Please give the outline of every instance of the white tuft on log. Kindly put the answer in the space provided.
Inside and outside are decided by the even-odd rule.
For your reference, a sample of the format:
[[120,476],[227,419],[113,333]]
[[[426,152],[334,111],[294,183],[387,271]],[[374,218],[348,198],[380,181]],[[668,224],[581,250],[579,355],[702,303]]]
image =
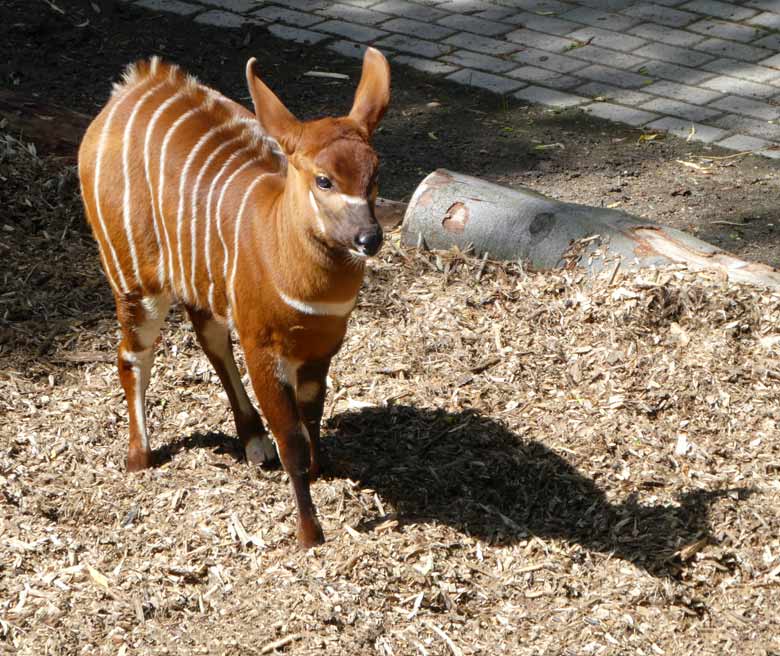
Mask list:
[[[627,267],[645,267],[675,263],[684,264],[693,269],[706,269],[720,272],[732,281],[749,283],[764,287],[780,288],[780,271],[763,264],[743,261],[684,232],[648,221],[618,210],[560,202],[527,189],[512,189],[462,174],[440,169],[427,176],[417,188],[407,208],[402,227],[402,240],[407,246],[422,244],[433,250],[447,250],[455,246],[463,250],[473,249],[476,256],[488,254],[491,259],[522,261],[535,270],[556,269],[572,259],[594,272],[601,270],[605,259],[621,258]],[[572,245],[580,243],[581,249],[572,252]],[[592,257],[598,253],[605,257]]]

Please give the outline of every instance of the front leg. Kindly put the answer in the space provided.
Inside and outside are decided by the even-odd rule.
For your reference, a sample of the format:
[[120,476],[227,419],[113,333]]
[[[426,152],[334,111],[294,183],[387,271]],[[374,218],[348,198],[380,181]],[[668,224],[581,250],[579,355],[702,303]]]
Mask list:
[[301,418],[296,400],[295,389],[298,368],[295,363],[277,355],[270,349],[251,343],[245,346],[246,362],[262,412],[275,439],[281,463],[289,477],[297,507],[297,535],[300,546],[306,548],[320,544],[325,540],[311,498],[309,481],[310,453],[307,427]]
[[310,447],[310,465],[309,474],[310,480],[315,480],[320,474],[324,465],[324,456],[320,442],[321,421],[326,393],[326,379],[330,363],[330,359],[320,361],[308,362],[298,368],[296,392],[299,411],[308,431]]

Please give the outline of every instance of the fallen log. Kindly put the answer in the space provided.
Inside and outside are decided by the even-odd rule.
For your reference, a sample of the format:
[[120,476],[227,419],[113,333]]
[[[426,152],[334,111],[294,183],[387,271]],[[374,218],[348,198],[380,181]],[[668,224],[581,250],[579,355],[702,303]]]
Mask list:
[[521,261],[533,270],[550,270],[574,262],[595,273],[603,268],[606,260],[619,258],[626,267],[639,268],[676,263],[692,268],[718,271],[732,281],[749,283],[764,287],[780,288],[780,271],[763,264],[745,261],[677,229],[666,227],[618,210],[560,202],[525,188],[513,189],[440,168],[426,177],[414,192],[402,223],[402,242],[410,246],[421,245],[434,250],[447,250],[454,247],[498,260]]

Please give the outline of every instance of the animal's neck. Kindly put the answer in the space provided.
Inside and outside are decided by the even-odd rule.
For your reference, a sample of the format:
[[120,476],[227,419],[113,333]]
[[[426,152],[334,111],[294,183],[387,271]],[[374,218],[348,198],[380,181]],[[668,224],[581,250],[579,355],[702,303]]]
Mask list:
[[[283,191],[276,200],[273,210],[273,243],[266,252],[272,259],[270,270],[278,290],[290,297],[310,302],[341,302],[354,299],[363,280],[364,268],[361,262],[355,262],[345,253],[329,244],[323,229],[326,225],[318,217],[310,199],[308,190],[293,167],[289,166]],[[264,237],[268,241],[268,232]]]

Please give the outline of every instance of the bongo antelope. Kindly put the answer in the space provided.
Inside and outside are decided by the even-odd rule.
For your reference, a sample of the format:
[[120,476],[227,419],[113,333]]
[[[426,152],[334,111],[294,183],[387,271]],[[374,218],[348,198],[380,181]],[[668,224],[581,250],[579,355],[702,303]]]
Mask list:
[[230,331],[233,327],[244,350],[252,385],[290,481],[298,509],[297,539],[304,548],[322,542],[323,536],[310,496],[309,481],[321,470],[319,438],[327,369],[340,346],[363,278],[365,257],[378,253],[384,235],[375,217],[378,158],[368,141],[387,108],[390,95],[389,63],[378,50],[368,48],[352,108],[347,116],[300,122],[258,77],[254,57],[245,66],[255,115],[157,57],[129,66],[106,106],[88,128],[79,151],[79,175],[86,214],[98,244],[103,268],[114,295],[122,336],[118,351],[118,368],[129,411],[128,471],[140,470],[153,464],[145,417],[145,400],[156,340],[171,303],[179,302],[187,309],[199,341],[226,390],[248,462],[261,463],[275,457],[275,449],[242,384],[232,351]]

